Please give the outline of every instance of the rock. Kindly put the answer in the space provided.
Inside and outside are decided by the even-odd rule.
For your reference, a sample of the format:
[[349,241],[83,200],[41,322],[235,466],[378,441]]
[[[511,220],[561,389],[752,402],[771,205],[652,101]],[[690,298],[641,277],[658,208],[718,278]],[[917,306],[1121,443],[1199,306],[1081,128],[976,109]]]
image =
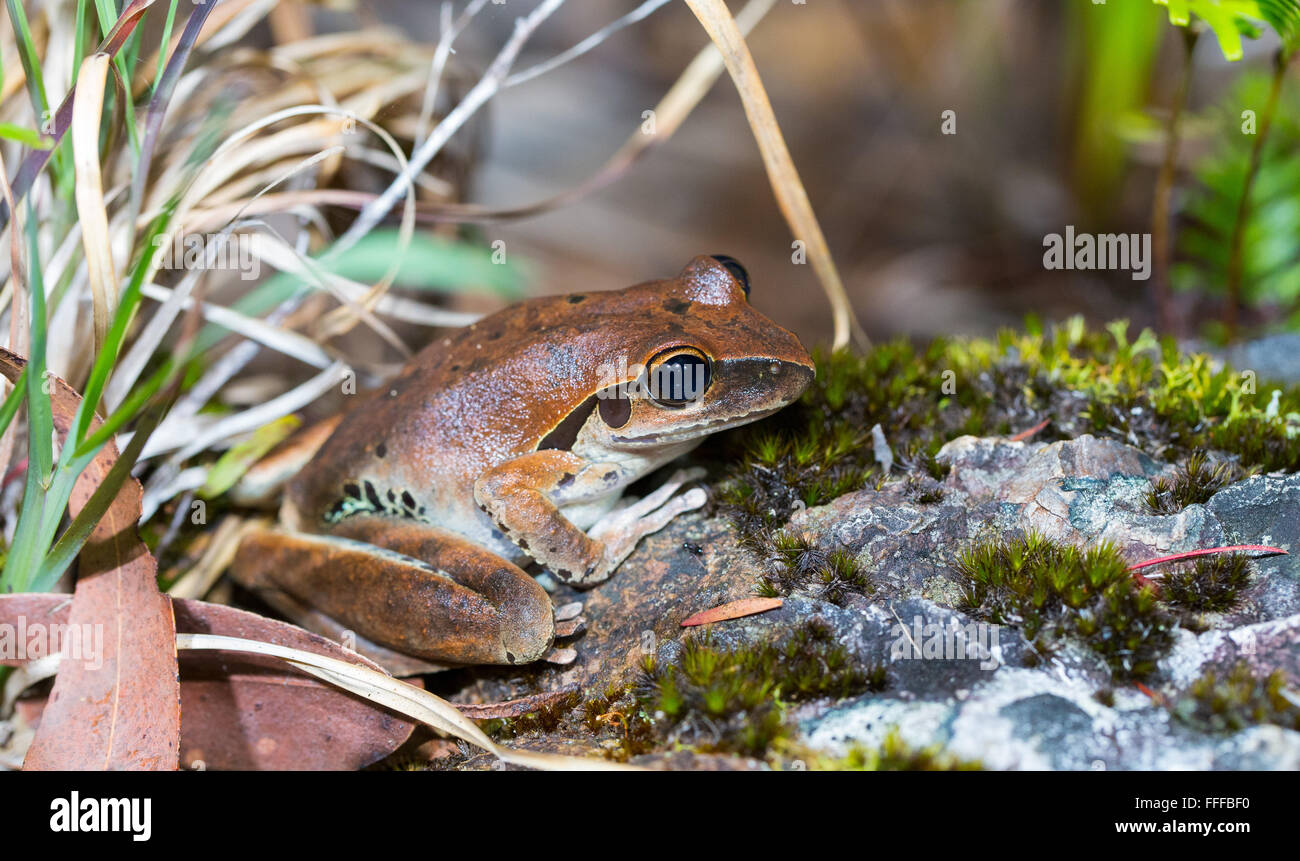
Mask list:
[[1258,577],[1246,597],[1250,605],[1252,621],[1275,618],[1300,612],[1300,495],[1300,494],[1300,474],[1283,477],[1256,476],[1237,483],[1217,493],[1206,506],[1209,513],[1222,525],[1225,544],[1264,544],[1290,551],[1290,555],[1262,559],[1254,563]]
[[1300,766],[1300,733],[1273,726],[1254,727],[1240,733],[1215,735],[1199,733],[1175,721],[1167,711],[1140,694],[1116,695],[1115,706],[1102,705],[1089,684],[1032,669],[1003,668],[963,699],[905,701],[886,696],[870,696],[846,702],[801,722],[802,739],[808,746],[841,756],[854,744],[878,747],[890,732],[898,732],[909,745],[919,748],[937,746],[955,757],[978,761],[989,769],[1074,770],[1294,769]]
[[1249,664],[1257,676],[1265,676],[1277,669],[1282,669],[1292,679],[1300,679],[1300,614],[1292,616],[1226,630],[1211,630],[1198,635],[1185,632],[1168,657],[1162,661],[1162,667],[1173,687],[1186,688],[1209,669],[1222,678],[1240,661]]
[[[963,548],[982,536],[1032,529],[1080,547],[1110,540],[1133,562],[1188,549],[1235,543],[1270,544],[1293,550],[1300,538],[1300,476],[1249,478],[1173,515],[1153,515],[1144,506],[1151,479],[1173,469],[1120,442],[1085,435],[1068,441],[1044,443],[961,437],[945,445],[937,459],[951,466],[939,502],[918,503],[904,480],[848,494],[824,506],[796,512],[787,526],[823,551],[847,550],[870,576],[871,594],[851,594],[838,605],[795,591],[779,609],[708,626],[712,644],[726,649],[777,641],[813,618],[863,666],[884,665],[885,689],[840,702],[820,701],[791,708],[801,744],[836,756],[856,744],[875,746],[894,728],[914,746],[940,745],[950,754],[995,768],[1072,769],[1300,768],[1300,733],[1268,725],[1222,736],[1203,732],[1173,718],[1169,710],[1130,684],[1116,685],[1103,661],[1086,644],[1069,640],[1043,660],[1017,628],[983,625],[960,610],[962,582],[954,564]],[[574,642],[578,657],[571,666],[468,671],[459,695],[482,701],[502,700],[575,682],[591,696],[635,679],[645,654],[673,663],[681,656],[684,618],[698,611],[753,595],[768,562],[739,546],[729,524],[696,511],[643,541],[610,581],[586,593],[557,589],[556,604],[581,600],[588,630]],[[1255,561],[1253,582],[1237,611],[1204,618],[1205,631],[1177,630],[1174,645],[1148,683],[1164,698],[1176,697],[1208,668],[1225,672],[1242,659],[1263,675],[1279,667],[1300,681],[1300,559],[1296,555]],[[759,762],[657,753],[641,758],[654,768],[751,768]]]

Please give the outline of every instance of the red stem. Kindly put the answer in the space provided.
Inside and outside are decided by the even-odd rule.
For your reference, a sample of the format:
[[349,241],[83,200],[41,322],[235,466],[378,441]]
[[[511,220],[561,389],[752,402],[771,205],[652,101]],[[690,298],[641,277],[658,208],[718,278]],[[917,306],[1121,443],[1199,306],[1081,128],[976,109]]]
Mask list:
[[1261,552],[1273,555],[1288,555],[1288,551],[1276,547],[1261,545],[1235,545],[1187,551],[1144,561],[1130,565],[1129,570],[1134,571],[1159,564],[1179,561],[1203,556],[1234,552]]

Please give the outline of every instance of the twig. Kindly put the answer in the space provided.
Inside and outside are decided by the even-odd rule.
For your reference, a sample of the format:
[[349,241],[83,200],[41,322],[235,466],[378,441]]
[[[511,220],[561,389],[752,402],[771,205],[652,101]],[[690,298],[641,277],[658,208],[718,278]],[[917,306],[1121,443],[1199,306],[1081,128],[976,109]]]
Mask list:
[[740,95],[780,208],[795,237],[805,242],[808,256],[830,302],[834,326],[833,348],[838,349],[848,346],[851,337],[865,345],[867,339],[854,315],[826,241],[784,140],[750,52],[733,18],[722,0],[685,0],[723,55],[723,59]]
[[440,35],[430,66],[429,82],[426,86],[414,140],[417,147],[425,140],[425,131],[435,109],[437,95],[444,70],[454,42],[457,37],[484,6],[488,0],[472,0],[453,24],[451,16],[452,6],[450,0],[446,0],[441,6]]
[[532,79],[555,69],[593,49],[617,32],[644,19],[667,4],[668,0],[647,0],[638,7],[580,42],[576,45],[550,59],[510,76],[502,85],[502,89],[509,88]]
[[415,150],[405,168],[378,198],[367,204],[350,227],[331,249],[332,254],[342,253],[374,229],[391,210],[400,196],[410,194],[411,178],[420,172],[472,115],[498,91],[523,45],[541,23],[562,5],[565,0],[543,0],[528,16],[516,20],[514,32],[483,76],[452,111],[440,121],[428,138]]

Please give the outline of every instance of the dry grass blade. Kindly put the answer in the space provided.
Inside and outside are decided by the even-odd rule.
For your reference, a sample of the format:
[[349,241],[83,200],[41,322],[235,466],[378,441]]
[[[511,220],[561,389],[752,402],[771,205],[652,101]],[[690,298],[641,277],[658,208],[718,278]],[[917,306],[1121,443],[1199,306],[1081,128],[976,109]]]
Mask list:
[[831,304],[834,326],[833,348],[846,348],[852,336],[865,343],[866,338],[855,318],[826,241],[784,140],[756,67],[743,37],[723,0],[685,0],[720,51],[739,93],[780,207],[796,238],[805,241],[808,255]]
[[142,458],[180,448],[173,461],[179,463],[214,444],[257,429],[270,422],[301,409],[341,382],[348,368],[343,362],[335,362],[323,371],[284,394],[244,411],[226,416],[196,433],[192,425],[179,423],[169,428],[170,417],[145,447]]
[[[430,221],[489,222],[530,217],[577,201],[615,181],[652,147],[670,138],[710,90],[725,68],[722,57],[716,47],[710,44],[700,51],[652,111],[656,119],[653,132],[647,134],[640,123],[624,143],[598,171],[577,185],[551,197],[529,204],[506,208],[467,204],[441,204],[421,210]],[[747,35],[775,4],[776,0],[750,0],[735,17],[741,33]]]
[[238,651],[271,656],[285,660],[300,670],[353,693],[379,705],[422,722],[442,732],[472,744],[509,763],[544,770],[640,770],[633,767],[598,758],[584,758],[517,750],[498,745],[451,703],[435,695],[378,672],[327,657],[261,642],[207,634],[178,634],[177,649],[208,649]]
[[[241,314],[226,307],[207,302],[200,302],[198,306],[205,320],[219,325],[242,337],[270,348],[313,367],[325,368],[334,360],[316,342],[295,332],[269,324],[258,318]],[[166,305],[173,303],[177,312],[194,307],[195,300],[186,292],[182,293],[154,284],[147,284],[142,287],[142,294]],[[120,393],[124,397],[126,393],[125,389]],[[199,274],[203,270],[193,270]]]
[[77,80],[78,97],[73,106],[71,128],[75,173],[75,196],[93,301],[93,352],[98,353],[105,340],[116,303],[116,278],[112,255],[100,160],[99,138],[107,75],[111,58],[106,54],[98,53],[84,59]]
[[380,196],[366,206],[335,246],[338,252],[346,250],[374,229],[391,210],[402,195],[409,203],[412,199],[412,178],[423,170],[457,130],[485,103],[499,90],[520,50],[536,28],[563,4],[564,0],[543,0],[528,16],[516,20],[514,31],[485,73],[450,113],[436,126],[431,134],[412,154],[405,168]]

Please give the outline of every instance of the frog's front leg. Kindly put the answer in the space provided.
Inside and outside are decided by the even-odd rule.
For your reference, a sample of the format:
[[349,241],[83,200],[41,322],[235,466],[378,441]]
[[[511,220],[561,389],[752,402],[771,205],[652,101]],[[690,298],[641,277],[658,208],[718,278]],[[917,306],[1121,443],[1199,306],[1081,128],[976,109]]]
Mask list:
[[268,582],[371,640],[406,654],[437,661],[464,664],[521,664],[544,658],[556,635],[552,600],[539,584],[514,564],[452,532],[416,522],[396,521],[357,515],[340,522],[329,536],[263,529],[244,537],[232,566],[237,580],[246,585]]
[[475,482],[474,495],[479,507],[491,516],[497,527],[527,554],[552,571],[559,579],[577,586],[590,586],[607,579],[643,536],[658,531],[679,514],[701,507],[707,499],[699,487],[674,497],[680,486],[703,475],[703,470],[679,471],[671,480],[644,499],[610,514],[586,534],[563,515],[561,505],[589,502],[619,491],[622,476],[617,464],[590,463],[566,450],[544,450],[524,455],[488,470]]

